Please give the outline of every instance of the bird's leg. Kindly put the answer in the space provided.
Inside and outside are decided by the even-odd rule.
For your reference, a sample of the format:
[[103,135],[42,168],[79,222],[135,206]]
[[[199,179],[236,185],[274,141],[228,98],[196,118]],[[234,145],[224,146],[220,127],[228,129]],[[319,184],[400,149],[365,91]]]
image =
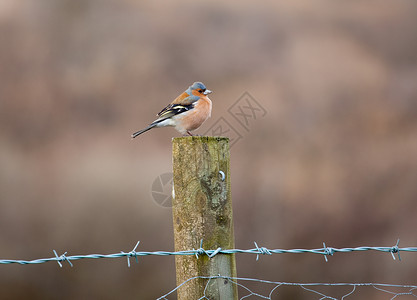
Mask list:
[[186,132],[191,136],[193,136],[193,134],[189,131]]

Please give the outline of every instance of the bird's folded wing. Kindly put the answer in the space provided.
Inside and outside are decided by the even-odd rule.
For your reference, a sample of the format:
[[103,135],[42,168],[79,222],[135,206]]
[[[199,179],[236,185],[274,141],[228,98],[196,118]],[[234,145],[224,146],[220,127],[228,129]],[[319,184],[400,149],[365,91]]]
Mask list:
[[158,123],[162,121],[170,118],[174,116],[185,112],[188,111],[194,107],[194,105],[192,104],[185,105],[177,104],[171,104],[166,107],[159,113],[158,114],[159,118],[152,123]]
[[[178,106],[188,107],[200,99],[198,98],[200,97],[192,95],[182,99],[180,103],[176,103],[174,102],[170,104],[160,111],[157,115],[157,116],[161,117],[166,112]],[[179,112],[180,113],[184,111]],[[192,108],[191,106],[190,108]]]

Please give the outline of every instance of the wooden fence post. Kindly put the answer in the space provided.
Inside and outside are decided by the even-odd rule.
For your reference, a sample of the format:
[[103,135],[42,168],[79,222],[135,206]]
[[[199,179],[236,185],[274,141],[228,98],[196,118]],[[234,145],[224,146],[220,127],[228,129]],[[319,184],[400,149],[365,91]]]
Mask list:
[[[191,250],[200,248],[200,241],[203,240],[203,249],[208,250],[214,250],[220,247],[224,249],[234,249],[233,221],[230,182],[230,164],[229,139],[222,137],[193,137],[173,138],[173,214],[175,251]],[[175,257],[176,265],[176,274],[177,286],[193,276],[214,276],[218,275],[236,277],[236,266],[234,254],[218,254],[211,258],[206,255],[201,255],[197,258],[189,255]],[[178,300],[200,299],[204,295],[211,300],[218,299],[232,300],[237,298],[237,286],[229,281],[219,278],[210,280],[204,279],[194,279],[178,289]]]

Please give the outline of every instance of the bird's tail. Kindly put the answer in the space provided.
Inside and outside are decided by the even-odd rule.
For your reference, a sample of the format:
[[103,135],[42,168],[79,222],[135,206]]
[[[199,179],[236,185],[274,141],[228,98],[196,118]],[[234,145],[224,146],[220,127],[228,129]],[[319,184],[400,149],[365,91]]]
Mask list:
[[149,126],[144,129],[140,130],[136,132],[131,135],[132,138],[135,138],[141,134],[151,129],[157,125],[158,124],[150,124]]

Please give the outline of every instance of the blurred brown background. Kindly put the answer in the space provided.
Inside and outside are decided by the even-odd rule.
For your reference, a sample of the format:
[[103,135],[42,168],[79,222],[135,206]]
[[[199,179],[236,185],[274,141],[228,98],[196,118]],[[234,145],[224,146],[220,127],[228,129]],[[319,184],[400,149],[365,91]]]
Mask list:
[[[171,137],[180,135],[172,128],[154,130],[132,141],[129,134],[148,125],[159,110],[195,81],[203,81],[214,93],[210,96],[214,104],[212,118],[198,131],[203,134],[222,116],[243,136],[232,148],[232,192],[234,209],[236,248],[253,248],[253,241],[268,248],[321,248],[323,240],[331,247],[391,246],[400,238],[400,246],[417,246],[417,2],[413,0],[395,1],[209,1],[201,2],[182,0],[175,3],[125,0],[53,0],[23,1],[1,0],[0,7],[0,259],[33,259],[53,256],[53,249],[73,255],[79,254],[129,252],[140,239],[139,251],[173,250],[171,210],[156,204],[151,195],[152,182],[160,175],[171,171]],[[154,299],[175,287],[174,257],[144,257],[127,269],[126,259],[74,261],[73,269],[66,262],[62,269],[55,263],[36,265],[0,265],[0,290],[4,299]],[[416,253],[401,253],[402,261],[394,261],[389,253],[368,252],[334,255],[327,264],[319,254],[262,256],[257,263],[254,255],[237,255],[238,276],[280,281],[313,282],[376,282],[416,284],[417,264]],[[268,113],[263,117],[251,120],[249,131],[240,126],[227,111],[247,90]],[[272,299],[311,299],[312,295],[299,288],[279,288]],[[356,292],[356,299],[389,299],[389,295],[365,287]],[[340,288],[326,293],[336,297],[348,292]],[[257,284],[256,291],[266,291],[266,286]]]

